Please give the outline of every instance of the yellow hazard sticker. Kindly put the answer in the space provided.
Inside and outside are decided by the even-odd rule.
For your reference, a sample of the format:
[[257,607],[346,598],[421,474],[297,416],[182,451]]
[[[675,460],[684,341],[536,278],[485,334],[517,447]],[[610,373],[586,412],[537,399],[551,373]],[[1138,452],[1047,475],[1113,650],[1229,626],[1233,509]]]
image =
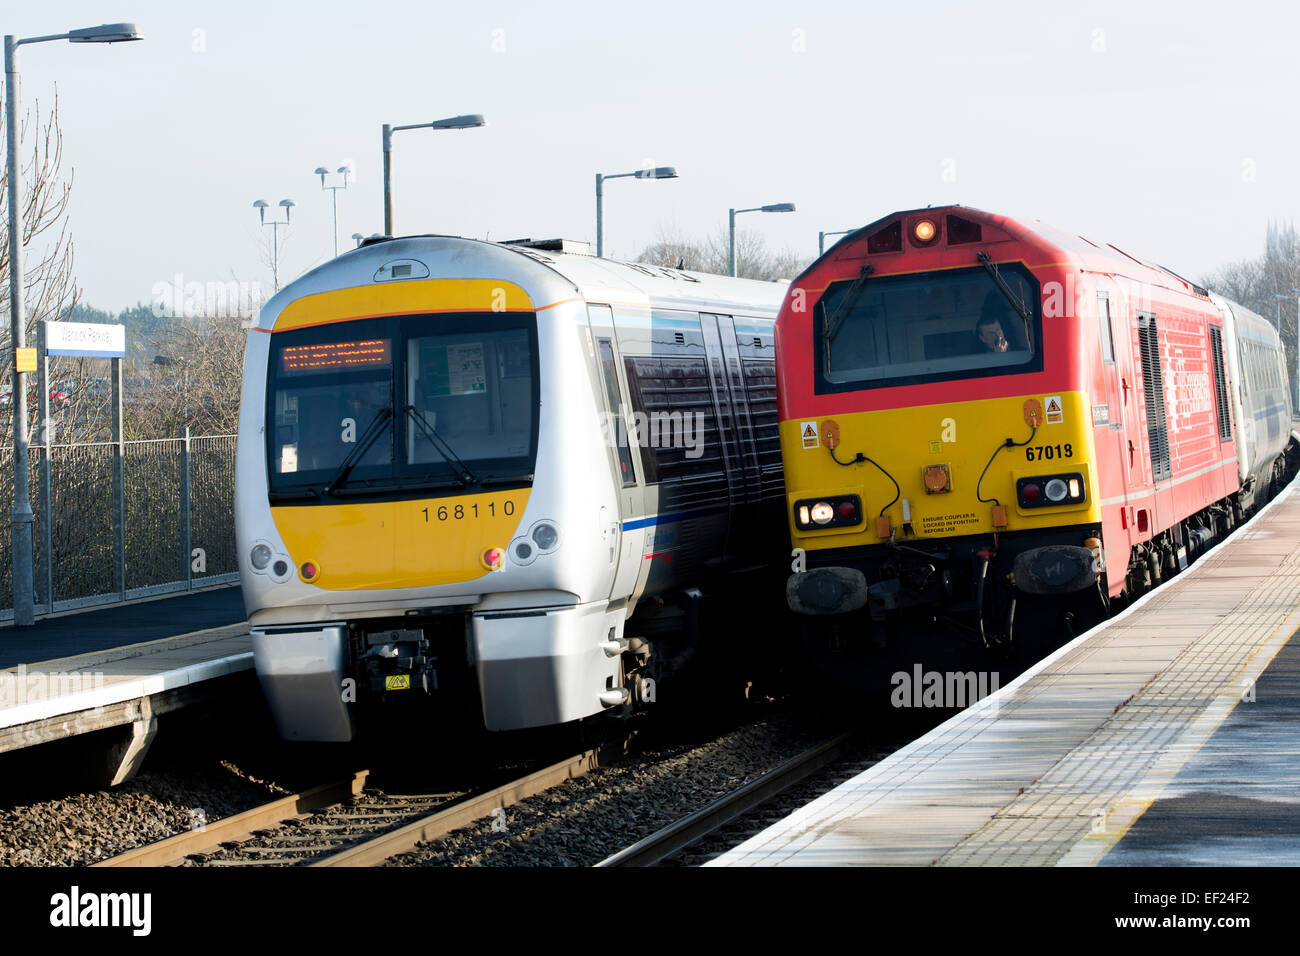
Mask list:
[[800,423],[800,431],[803,449],[814,449],[820,447],[817,422],[809,421]]
[[405,690],[410,689],[410,675],[391,675],[385,677],[385,690]]
[[1046,414],[1046,423],[1050,424],[1059,423],[1063,423],[1063,409],[1061,396],[1051,396],[1045,398]]

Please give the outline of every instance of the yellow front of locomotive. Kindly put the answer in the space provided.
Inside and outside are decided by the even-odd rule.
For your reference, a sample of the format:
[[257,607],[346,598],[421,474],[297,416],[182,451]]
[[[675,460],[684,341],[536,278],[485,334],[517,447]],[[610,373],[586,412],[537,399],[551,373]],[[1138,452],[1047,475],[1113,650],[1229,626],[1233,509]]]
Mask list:
[[[984,647],[1013,642],[1017,600],[1023,626],[1028,603],[1055,620],[1062,608],[1082,622],[1081,606],[1105,603],[1096,586],[1101,562],[1101,492],[1093,439],[1094,413],[1078,348],[1080,316],[1055,313],[1050,298],[1070,269],[1051,251],[1022,240],[1010,223],[974,214],[926,210],[887,218],[838,245],[794,284],[777,323],[780,431],[794,561],[786,595],[792,610],[826,624],[839,644],[847,634],[898,645],[920,634],[907,622],[944,615]],[[930,229],[926,242],[916,239],[922,225]]]
[[[546,430],[596,417],[583,390],[570,387],[585,371],[553,308],[543,329],[531,294],[560,299],[566,290],[531,260],[487,244],[438,237],[364,247],[301,278],[269,303],[248,341],[237,461],[236,540],[257,672],[282,735],[295,740],[350,740],[355,726],[354,705],[418,700],[452,704],[462,716],[479,705],[490,730],[563,722],[601,710],[598,698],[617,668],[594,639],[622,624],[594,598],[609,594],[609,571],[563,537],[606,492],[604,471],[585,467],[566,485],[553,479],[564,457],[605,460],[593,426],[566,444]],[[487,278],[438,278],[477,273]]]

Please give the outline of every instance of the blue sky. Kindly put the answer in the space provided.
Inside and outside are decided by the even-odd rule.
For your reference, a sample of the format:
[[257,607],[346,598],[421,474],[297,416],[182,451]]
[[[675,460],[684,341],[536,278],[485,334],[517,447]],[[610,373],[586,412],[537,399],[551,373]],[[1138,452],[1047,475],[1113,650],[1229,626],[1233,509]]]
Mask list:
[[58,83],[67,169],[76,168],[71,219],[85,301],[112,310],[145,300],[159,281],[271,281],[252,200],[295,199],[294,221],[281,247],[282,282],[331,256],[330,197],[311,170],[352,160],[357,176],[339,199],[340,247],[382,228],[380,127],[480,111],[489,126],[461,132],[408,131],[395,137],[394,192],[398,233],[445,232],[496,239],[553,236],[594,240],[594,176],[653,164],[679,167],[676,181],[619,180],[606,188],[606,244],[610,254],[632,257],[664,230],[696,237],[725,227],[727,208],[794,201],[797,213],[742,217],[774,246],[814,255],[818,231],[855,227],[896,209],[955,202],[1041,220],[1115,244],[1193,277],[1261,250],[1268,218],[1297,218],[1300,123],[1293,121],[1296,9],[1248,3],[1069,4],[683,3],[251,3],[194,4],[117,0],[7,7],[0,29],[26,37],[119,20],[135,20],[145,41],[112,46],[34,45],[21,48],[24,105],[48,104]]

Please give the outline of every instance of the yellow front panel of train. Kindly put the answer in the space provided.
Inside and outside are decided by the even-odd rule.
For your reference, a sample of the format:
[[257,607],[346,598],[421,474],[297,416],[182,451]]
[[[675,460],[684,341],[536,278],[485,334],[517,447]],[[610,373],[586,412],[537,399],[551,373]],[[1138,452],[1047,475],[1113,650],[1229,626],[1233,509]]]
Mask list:
[[491,572],[482,558],[490,548],[505,551],[518,530],[529,496],[528,488],[508,491],[405,501],[272,508],[273,520],[297,569],[307,562],[315,564],[319,571],[311,583],[328,590],[360,590],[436,586],[474,580]]
[[[1086,393],[1026,396],[834,415],[780,422],[788,517],[794,545],[808,549],[843,548],[881,543],[875,519],[884,507],[896,541],[1032,529],[1101,521],[1101,511],[1092,442],[1091,407]],[[850,526],[800,530],[795,521],[796,501],[857,494],[863,498],[863,522]],[[1072,504],[1023,507],[1017,497],[1017,479],[1074,472],[1082,475],[1084,501]],[[835,463],[827,446],[827,438],[838,439],[834,456],[841,462],[852,462],[860,452],[887,470],[899,487],[869,461],[844,466]],[[994,498],[1005,508],[1006,526],[994,527]],[[1040,423],[1031,441],[1029,418],[1036,402]],[[902,499],[906,499],[910,510],[909,528],[905,533]],[[1005,448],[1008,437],[1018,445]]]

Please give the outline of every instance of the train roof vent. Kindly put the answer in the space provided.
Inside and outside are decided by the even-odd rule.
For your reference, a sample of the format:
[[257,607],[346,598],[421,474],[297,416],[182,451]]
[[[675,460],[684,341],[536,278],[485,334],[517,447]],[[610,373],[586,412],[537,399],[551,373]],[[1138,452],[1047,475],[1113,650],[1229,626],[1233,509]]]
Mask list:
[[949,246],[955,245],[981,242],[983,237],[982,228],[980,224],[950,213],[947,217],[947,240]]
[[896,252],[902,251],[902,225],[901,220],[896,220],[869,236],[867,242],[867,250],[869,254]]
[[502,241],[502,245],[516,246],[544,251],[556,252],[564,254],[591,255],[591,246],[588,242],[576,240],[559,238],[538,240],[530,238]]

